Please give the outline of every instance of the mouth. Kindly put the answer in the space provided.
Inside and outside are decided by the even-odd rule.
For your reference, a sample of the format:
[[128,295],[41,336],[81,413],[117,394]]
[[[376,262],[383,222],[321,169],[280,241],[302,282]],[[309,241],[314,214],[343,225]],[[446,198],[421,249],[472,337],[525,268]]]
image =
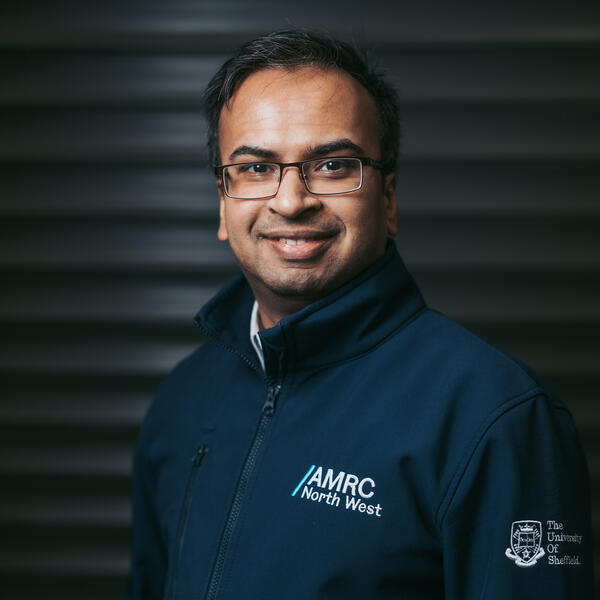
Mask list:
[[332,242],[338,232],[333,231],[281,231],[265,233],[258,236],[258,240],[265,240],[278,255],[283,258],[289,260],[311,260],[317,258]]
[[274,239],[280,243],[290,246],[300,246],[310,242],[308,241],[313,241],[315,240],[311,240],[299,238],[285,238],[281,238]]

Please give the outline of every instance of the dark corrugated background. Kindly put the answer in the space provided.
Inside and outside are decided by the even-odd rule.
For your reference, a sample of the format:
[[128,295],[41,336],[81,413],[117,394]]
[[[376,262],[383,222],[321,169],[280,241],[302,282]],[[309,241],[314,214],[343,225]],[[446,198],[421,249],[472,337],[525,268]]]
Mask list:
[[217,204],[213,181],[207,167],[199,96],[208,78],[236,45],[259,33],[290,24],[316,26],[371,47],[398,86],[404,101],[404,157],[399,180],[400,220],[399,247],[430,303],[525,361],[541,373],[572,409],[587,453],[592,478],[596,548],[600,547],[600,236],[600,18],[596,3],[447,3],[442,0],[423,2],[307,2],[291,5],[262,2],[33,2],[19,8],[0,8],[0,350],[0,571],[3,599],[118,599],[128,570],[130,457],[140,421],[158,382],[182,356],[203,341],[190,322],[194,313],[236,270],[229,250],[216,240]]

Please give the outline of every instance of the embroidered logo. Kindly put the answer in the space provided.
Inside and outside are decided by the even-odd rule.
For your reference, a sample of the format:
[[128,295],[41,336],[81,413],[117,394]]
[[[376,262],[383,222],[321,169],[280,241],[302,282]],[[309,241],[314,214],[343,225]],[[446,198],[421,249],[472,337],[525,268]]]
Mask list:
[[371,503],[375,494],[376,483],[372,477],[361,478],[356,475],[321,466],[311,465],[294,489],[291,493],[292,498],[298,494],[301,499],[328,505],[334,508],[340,508],[381,518],[383,509],[380,503]]
[[542,536],[542,526],[540,521],[528,520],[521,520],[512,522],[510,538],[510,548],[506,549],[505,554],[509,559],[514,560],[516,565],[520,567],[530,567],[536,564],[538,560],[544,556],[545,552],[541,546]]

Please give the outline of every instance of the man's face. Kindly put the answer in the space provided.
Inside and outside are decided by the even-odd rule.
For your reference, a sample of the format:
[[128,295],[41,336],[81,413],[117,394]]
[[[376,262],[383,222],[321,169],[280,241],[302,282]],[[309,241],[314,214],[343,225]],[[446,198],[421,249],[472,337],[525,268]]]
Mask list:
[[[297,167],[284,169],[278,195],[266,199],[242,200],[226,197],[220,184],[220,222],[218,238],[229,243],[259,302],[262,294],[300,298],[312,301],[329,293],[354,277],[384,253],[387,235],[396,234],[395,178],[369,166],[363,166],[363,188],[346,194],[325,196],[312,194],[306,190]],[[352,78],[341,71],[304,68],[296,70],[268,69],[252,74],[242,83],[221,113],[219,127],[219,149],[222,163],[271,161],[292,162],[327,156],[364,156],[385,161],[387,157],[380,157],[379,126],[375,103],[366,90]]]

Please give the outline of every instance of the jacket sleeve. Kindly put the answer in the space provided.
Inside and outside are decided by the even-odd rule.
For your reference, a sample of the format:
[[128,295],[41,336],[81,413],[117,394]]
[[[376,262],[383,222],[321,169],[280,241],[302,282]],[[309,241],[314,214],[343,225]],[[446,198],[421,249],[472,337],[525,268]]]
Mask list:
[[153,600],[162,598],[164,589],[167,566],[167,552],[160,532],[157,515],[155,509],[155,484],[152,466],[148,458],[144,442],[144,429],[142,433],[134,456],[132,490],[132,540],[131,563],[127,596],[128,600]]
[[589,496],[589,482],[587,468],[569,412],[558,402],[539,395],[500,410],[488,420],[467,451],[444,500],[440,506],[439,519],[442,537],[446,600],[504,600],[508,598],[537,598],[545,600],[593,600],[593,564]]

